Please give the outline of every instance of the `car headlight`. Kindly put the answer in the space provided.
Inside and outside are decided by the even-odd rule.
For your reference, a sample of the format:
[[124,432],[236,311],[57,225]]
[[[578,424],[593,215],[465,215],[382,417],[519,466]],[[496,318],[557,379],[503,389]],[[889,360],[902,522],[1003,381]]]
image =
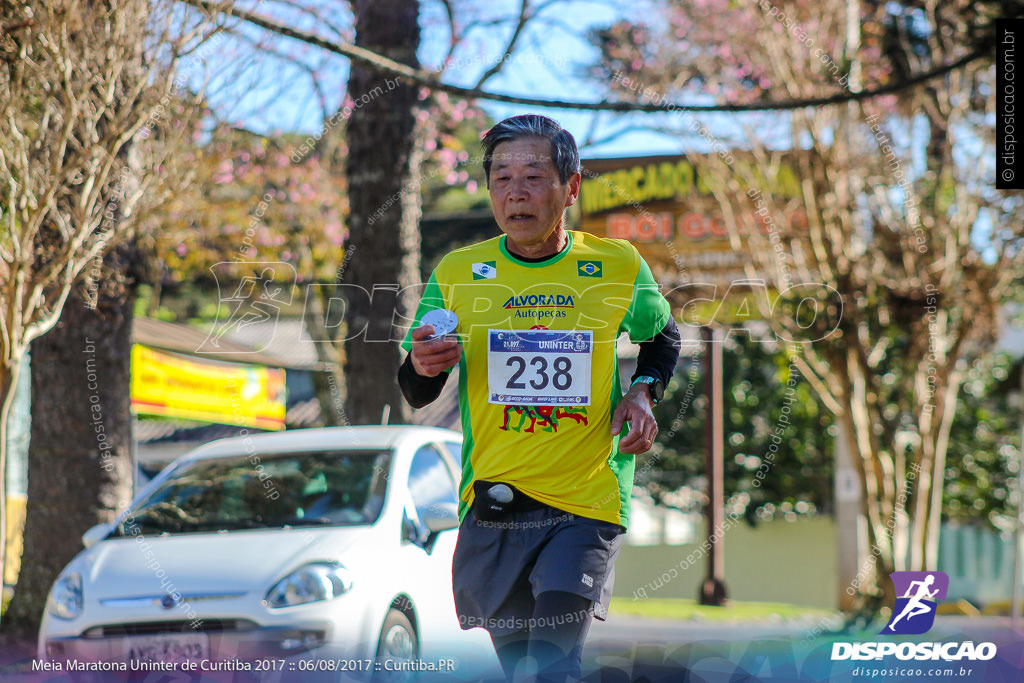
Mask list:
[[313,563],[299,568],[275,584],[266,595],[265,602],[270,608],[280,608],[332,599],[348,591],[351,587],[351,577],[345,568],[337,564]]
[[59,578],[52,589],[47,602],[47,611],[54,616],[68,620],[76,618],[82,612],[83,599],[82,578],[79,573],[69,573]]

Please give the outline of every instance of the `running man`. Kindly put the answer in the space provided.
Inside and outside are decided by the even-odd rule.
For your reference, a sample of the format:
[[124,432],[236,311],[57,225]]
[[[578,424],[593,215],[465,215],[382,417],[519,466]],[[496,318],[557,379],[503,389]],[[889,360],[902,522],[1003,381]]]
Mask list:
[[[904,597],[910,597],[903,610],[889,625],[889,629],[895,633],[894,628],[898,621],[905,617],[909,620],[913,617],[922,614],[927,613],[932,609],[928,606],[921,603],[925,598],[934,598],[939,591],[938,587],[931,591],[927,590],[935,581],[934,575],[930,574],[923,580],[911,582]],[[916,594],[914,592],[917,585]]]
[[[605,620],[613,582],[613,567],[627,524],[636,455],[650,449],[658,429],[652,411],[673,373],[679,352],[679,332],[647,264],[629,242],[564,229],[564,211],[577,200],[581,179],[578,150],[572,135],[546,116],[526,115],[503,120],[483,136],[484,166],[494,217],[504,235],[448,253],[430,276],[412,328],[402,347],[409,353],[399,372],[399,382],[409,403],[418,409],[436,399],[454,366],[459,365],[459,397],[464,438],[460,492],[460,530],[452,566],[455,603],[462,628],[483,627],[489,632],[505,674],[512,681],[522,668],[542,682],[579,679],[582,648],[593,617]],[[641,346],[636,372],[625,395],[620,387],[615,346],[622,331]],[[457,338],[429,339],[435,330],[419,323],[427,312],[438,309],[452,310],[458,317]]]

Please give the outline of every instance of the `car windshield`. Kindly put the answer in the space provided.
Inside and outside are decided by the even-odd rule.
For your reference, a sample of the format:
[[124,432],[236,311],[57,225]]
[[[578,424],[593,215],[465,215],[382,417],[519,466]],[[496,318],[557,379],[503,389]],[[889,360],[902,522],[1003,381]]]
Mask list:
[[347,451],[270,454],[256,453],[226,458],[200,460],[176,471],[136,507],[115,530],[115,535],[127,536],[142,533],[190,533],[214,531],[325,525],[368,525],[376,521],[382,510],[391,457],[390,451]]

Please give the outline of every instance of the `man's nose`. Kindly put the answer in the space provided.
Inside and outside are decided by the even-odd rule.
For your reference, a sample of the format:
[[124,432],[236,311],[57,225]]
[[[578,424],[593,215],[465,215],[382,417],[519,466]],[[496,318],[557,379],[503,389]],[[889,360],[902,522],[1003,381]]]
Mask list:
[[524,200],[528,198],[528,194],[526,188],[525,180],[521,179],[514,179],[510,182],[508,198],[511,200]]

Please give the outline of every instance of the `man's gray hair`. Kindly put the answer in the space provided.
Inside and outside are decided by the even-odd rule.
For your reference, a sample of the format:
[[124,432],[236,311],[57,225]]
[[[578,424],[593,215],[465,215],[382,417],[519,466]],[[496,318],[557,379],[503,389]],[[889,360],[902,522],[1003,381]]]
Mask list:
[[527,137],[539,137],[549,140],[551,148],[551,157],[562,184],[566,184],[571,176],[580,172],[580,160],[576,143],[572,135],[555,121],[547,117],[539,115],[528,114],[508,118],[495,125],[483,136],[481,143],[484,149],[483,165],[488,188],[494,150],[499,144]]

